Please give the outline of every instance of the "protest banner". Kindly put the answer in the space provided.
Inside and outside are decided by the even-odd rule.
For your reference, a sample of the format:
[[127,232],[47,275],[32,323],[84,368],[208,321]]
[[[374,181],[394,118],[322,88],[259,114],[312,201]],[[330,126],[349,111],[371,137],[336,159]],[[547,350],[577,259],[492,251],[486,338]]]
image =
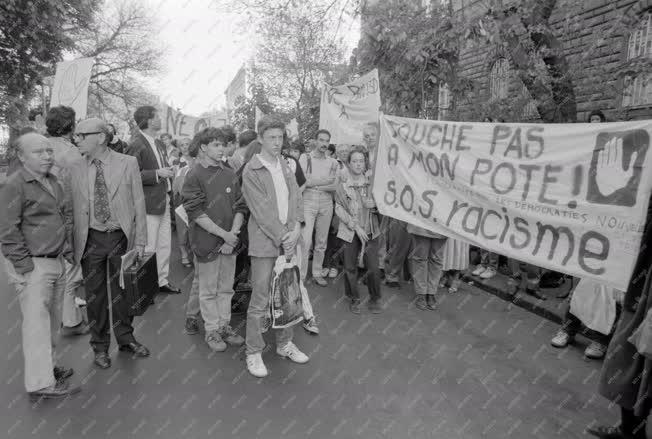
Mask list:
[[195,117],[186,115],[165,104],[158,105],[158,113],[161,119],[161,133],[167,133],[175,137],[191,137],[201,130],[208,127],[219,127],[225,125],[225,119],[214,117]]
[[66,61],[57,63],[56,71],[52,91],[50,103],[50,108],[61,105],[68,106],[74,109],[77,120],[86,119],[88,98],[88,90],[91,73],[94,62],[94,58],[82,58],[71,61]]
[[383,115],[380,119],[381,134],[377,155],[373,193],[381,213],[432,231],[463,240],[511,258],[583,278],[589,278],[621,290],[627,287],[639,249],[652,188],[652,154],[649,150],[652,133],[652,120],[601,124],[503,124],[430,121]]
[[331,144],[363,144],[363,127],[370,123],[377,123],[379,114],[380,98],[378,71],[375,69],[348,84],[334,86],[324,83],[321,95],[319,128],[328,130],[331,134]]

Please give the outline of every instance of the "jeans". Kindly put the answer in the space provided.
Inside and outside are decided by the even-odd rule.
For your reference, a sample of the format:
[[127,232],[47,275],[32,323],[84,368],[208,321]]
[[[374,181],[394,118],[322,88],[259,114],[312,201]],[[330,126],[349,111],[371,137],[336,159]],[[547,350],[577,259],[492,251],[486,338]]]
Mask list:
[[75,302],[76,292],[83,284],[83,279],[81,265],[77,264],[71,264],[65,261],[66,269],[66,283],[63,300],[62,322],[63,326],[72,328],[83,322],[83,314],[81,309]]
[[197,267],[197,261],[195,257],[194,267],[195,266],[192,284],[189,294],[188,300],[185,307],[186,309],[186,317],[197,318],[200,314],[199,287],[199,279]]
[[[246,354],[250,355],[263,352],[265,345],[262,335],[262,331],[264,322],[269,316],[269,290],[274,266],[277,258],[275,257],[257,257],[251,256],[251,262],[252,284],[252,291],[247,314],[246,341]],[[275,330],[276,340],[277,346],[282,346],[293,340],[293,327]]]
[[61,257],[56,259],[42,258],[32,258],[34,269],[24,275],[26,282],[22,285],[12,282],[15,278],[15,272],[11,263],[7,261],[8,274],[11,282],[14,284],[19,295],[19,301],[23,319],[22,324],[22,343],[25,367],[24,381],[27,392],[32,392],[40,390],[55,384],[53,368],[56,364],[55,355],[55,348],[59,333],[59,329],[61,322],[63,297],[66,281],[65,261]]
[[407,231],[407,224],[401,221],[395,219],[391,219],[388,227],[388,242],[389,248],[388,253],[388,260],[385,267],[386,279],[387,282],[396,282],[400,281],[405,263],[412,248],[412,240],[410,235]]
[[[308,190],[303,194],[305,227],[304,226],[302,234],[304,245],[304,254],[307,256],[312,246],[312,240],[313,230],[315,233],[315,239],[312,264],[312,273],[313,277],[322,277],[323,264],[333,212],[333,198],[331,194],[326,192]],[[308,269],[308,259],[306,256],[302,262],[300,268],[301,279],[305,280]]]
[[214,261],[206,262],[197,262],[196,269],[199,280],[199,302],[206,333],[226,327],[230,324],[231,316],[231,302],[234,292],[233,287],[234,281],[236,254],[226,255],[220,254]]
[[324,267],[329,268],[337,268],[342,265],[344,241],[338,238],[337,237],[337,233],[329,233],[327,244],[327,248],[325,254],[324,263]]
[[169,197],[166,197],[166,208],[163,214],[159,215],[147,215],[146,217],[148,242],[145,251],[151,253],[156,253],[159,283],[160,287],[168,285],[169,263],[171,248],[171,219],[169,205]]
[[[344,270],[345,296],[354,301],[360,301],[360,297],[358,289],[358,259],[361,249],[361,240],[355,235],[351,243],[346,243],[344,250]],[[381,284],[378,251],[378,238],[367,241],[365,248],[365,264],[367,268],[367,286],[371,302],[377,302],[381,296]]]
[[[303,310],[304,312],[304,320],[308,321],[311,320],[314,316],[313,308],[312,307],[308,293],[307,288],[303,287],[302,286],[301,290]],[[296,248],[297,259],[298,261],[298,265],[301,266],[302,262],[302,258],[305,256],[302,249],[303,245],[299,243]]]
[[424,295],[428,294],[433,295],[437,293],[443,272],[442,267],[442,259],[444,246],[447,239],[433,238],[417,235],[413,235],[413,250],[410,257],[414,282],[415,293],[418,295]]

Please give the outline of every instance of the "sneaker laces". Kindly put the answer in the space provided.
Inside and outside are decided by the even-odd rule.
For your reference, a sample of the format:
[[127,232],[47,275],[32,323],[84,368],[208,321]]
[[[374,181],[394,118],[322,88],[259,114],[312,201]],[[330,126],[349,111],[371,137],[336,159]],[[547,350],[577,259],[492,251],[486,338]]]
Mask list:
[[216,341],[216,342],[221,340],[221,337],[218,331],[212,330],[214,331],[210,331],[206,336],[206,341]]
[[290,341],[284,346],[283,346],[281,350],[289,354],[295,354],[299,352],[298,348],[294,343]]
[[224,327],[222,331],[223,334],[228,336],[232,336],[236,335],[235,331],[228,325]]

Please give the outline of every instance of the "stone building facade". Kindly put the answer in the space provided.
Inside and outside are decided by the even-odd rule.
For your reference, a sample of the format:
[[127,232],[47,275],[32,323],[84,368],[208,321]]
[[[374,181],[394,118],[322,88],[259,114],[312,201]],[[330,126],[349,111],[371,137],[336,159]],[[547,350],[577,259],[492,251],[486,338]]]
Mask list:
[[[584,121],[592,110],[602,110],[610,120],[652,119],[652,0],[559,0],[550,20],[556,36],[562,44],[571,68],[571,75],[576,96],[578,121]],[[505,51],[474,46],[466,48],[462,53],[460,63],[460,74],[474,80],[476,85],[475,92],[454,102],[459,118],[467,120],[478,106],[503,99],[507,101],[519,100],[523,103],[520,120],[539,120],[535,102],[529,102],[529,93],[510,65],[509,56]],[[467,15],[483,13],[483,0],[453,0],[456,11]],[[439,118],[446,118],[452,99],[446,85],[441,84],[437,104]]]

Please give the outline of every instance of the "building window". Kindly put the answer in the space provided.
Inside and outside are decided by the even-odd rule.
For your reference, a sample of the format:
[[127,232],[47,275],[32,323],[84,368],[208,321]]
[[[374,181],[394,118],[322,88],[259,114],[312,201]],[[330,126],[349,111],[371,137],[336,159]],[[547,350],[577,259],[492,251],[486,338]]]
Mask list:
[[492,66],[490,74],[490,95],[491,99],[506,99],[509,94],[509,87],[511,72],[511,68],[509,62],[506,58],[498,58]]
[[[634,63],[641,61],[652,60],[652,12],[647,12],[642,17],[637,27],[630,36],[628,42],[627,61]],[[652,73],[642,72],[640,73],[627,75],[624,82],[623,99],[623,106],[628,107],[632,107],[648,105],[652,104]]]
[[523,82],[521,82],[521,88],[520,95],[524,102],[528,102],[523,109],[524,120],[535,120],[540,119],[536,101],[532,99],[531,95],[529,91]]
[[438,120],[443,120],[448,117],[451,104],[451,99],[450,92],[448,84],[444,83],[439,85],[438,96],[438,111],[437,116]]

